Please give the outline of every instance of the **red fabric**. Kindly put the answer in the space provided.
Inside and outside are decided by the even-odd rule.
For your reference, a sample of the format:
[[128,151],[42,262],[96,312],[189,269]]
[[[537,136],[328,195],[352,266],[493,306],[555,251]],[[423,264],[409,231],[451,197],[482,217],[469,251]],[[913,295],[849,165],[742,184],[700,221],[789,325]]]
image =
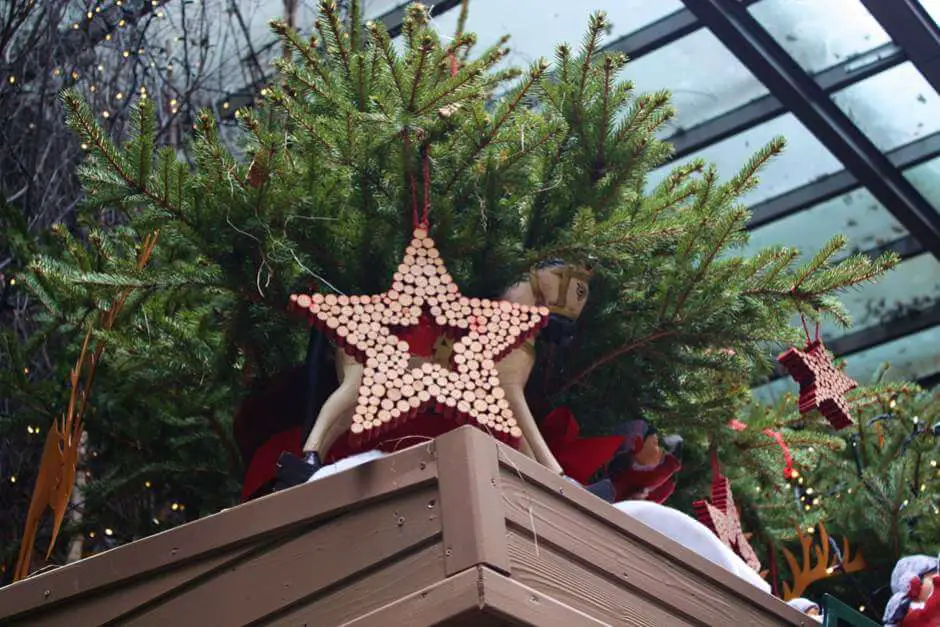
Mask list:
[[[382,435],[378,441],[352,445],[349,438],[341,437],[323,458],[324,463],[331,463],[361,452],[378,449],[387,452],[391,452],[433,439],[459,426],[452,420],[435,414],[425,413],[417,416]],[[302,457],[301,427],[295,427],[276,434],[257,449],[248,466],[243,484],[242,501],[248,500],[263,486],[275,478],[277,461],[283,451]]]
[[[922,609],[910,609],[903,619],[900,624],[901,627],[940,627],[940,589],[940,575],[933,577],[934,590]],[[919,578],[917,582],[918,590],[920,586]]]
[[[662,504],[675,489],[673,477],[681,468],[681,464],[675,456],[669,453],[664,453],[659,464],[651,468],[639,469],[632,466],[625,470],[618,473],[611,478],[616,491],[617,500],[633,498],[642,498]],[[673,484],[672,489],[666,486],[671,480]]]
[[611,460],[617,450],[624,442],[625,438],[621,436],[611,436],[584,438],[579,437],[579,427],[568,407],[561,407],[552,411],[543,419],[540,429],[549,448],[558,461],[567,476],[583,484],[587,483],[595,473]]

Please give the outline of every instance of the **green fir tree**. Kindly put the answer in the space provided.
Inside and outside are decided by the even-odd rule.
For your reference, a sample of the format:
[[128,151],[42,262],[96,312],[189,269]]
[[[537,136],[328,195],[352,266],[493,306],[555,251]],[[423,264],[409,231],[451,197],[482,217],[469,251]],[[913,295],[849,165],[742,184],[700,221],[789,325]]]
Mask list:
[[[76,92],[64,93],[72,127],[89,152],[80,174],[87,194],[76,229],[58,229],[22,256],[19,286],[36,298],[40,332],[22,349],[9,337],[2,359],[17,365],[28,351],[56,345],[50,383],[41,389],[12,368],[2,382],[21,401],[0,427],[22,439],[33,424],[44,432],[68,396],[62,384],[89,324],[95,345],[106,343],[87,420],[88,444],[81,519],[65,535],[85,534],[87,553],[235,504],[243,464],[231,436],[231,420],[238,404],[252,389],[303,359],[307,326],[286,312],[290,293],[309,290],[373,293],[386,289],[412,228],[412,179],[421,180],[422,153],[430,162],[431,232],[464,294],[495,298],[540,259],[561,258],[595,267],[591,296],[574,347],[543,360],[531,394],[546,408],[568,403],[587,432],[599,433],[624,420],[642,415],[700,448],[721,431],[753,381],[771,370],[773,351],[800,339],[790,322],[797,313],[849,322],[837,293],[882,275],[897,259],[844,256],[845,238],[837,237],[805,264],[793,248],[769,248],[747,258],[737,253],[747,241],[748,210],[739,198],[757,185],[759,170],[785,147],[781,138],[762,148],[738,172],[724,173],[699,160],[675,168],[656,186],[647,183],[649,172],[667,161],[673,147],[658,138],[673,114],[668,94],[635,91],[625,56],[599,52],[607,18],[595,14],[579,47],[559,45],[551,62],[540,60],[528,68],[502,70],[506,42],[476,53],[474,35],[460,31],[444,41],[428,26],[428,9],[415,4],[406,11],[400,52],[380,24],[360,25],[360,4],[353,1],[348,28],[333,2],[322,2],[313,40],[304,40],[281,23],[272,24],[291,53],[253,107],[239,112],[240,143],[226,146],[211,111],[200,114],[188,146],[194,162],[155,144],[151,100],[140,100],[131,137],[110,138]],[[111,331],[93,321],[127,287],[131,295]],[[137,247],[153,231],[160,236],[150,263],[137,268]],[[98,217],[103,208],[120,213],[119,227],[102,228]],[[770,448],[753,462],[766,472],[780,465]],[[20,483],[33,484],[26,469]]]

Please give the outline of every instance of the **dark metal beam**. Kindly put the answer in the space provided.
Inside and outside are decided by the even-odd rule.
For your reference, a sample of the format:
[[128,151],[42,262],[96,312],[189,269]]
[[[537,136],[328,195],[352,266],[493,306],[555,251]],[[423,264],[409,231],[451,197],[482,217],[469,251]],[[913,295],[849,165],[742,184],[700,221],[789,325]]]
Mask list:
[[[666,140],[674,144],[675,152],[671,160],[676,160],[703,148],[772,119],[786,112],[784,105],[772,93],[687,129],[681,129]],[[825,93],[831,94],[900,64],[906,60],[903,50],[889,43],[813,75],[813,79]]]
[[[407,8],[413,3],[411,2],[406,2],[390,10],[375,20],[384,24],[391,38],[397,37],[401,32],[402,27]],[[430,5],[430,16],[435,17],[460,5],[463,0],[440,0]]]
[[889,35],[905,52],[915,66],[927,80],[934,90],[940,92],[940,29],[918,0],[861,0],[863,4]]
[[911,233],[915,234],[929,252],[940,259],[940,214],[849,119],[811,78],[736,0],[683,0],[685,4],[722,42],[820,141]]
[[[623,36],[604,47],[604,52],[621,52],[627,55],[631,60],[635,60],[647,54],[655,51],[704,27],[696,16],[688,9],[681,9],[650,24]],[[750,6],[759,0],[739,0],[743,6]]]
[[[861,187],[857,178],[847,169],[823,177],[785,193],[756,204],[751,207],[752,217],[748,227],[753,229],[788,216],[815,205]],[[886,153],[888,160],[898,169],[905,170],[940,156],[940,131],[916,141],[904,145]]]

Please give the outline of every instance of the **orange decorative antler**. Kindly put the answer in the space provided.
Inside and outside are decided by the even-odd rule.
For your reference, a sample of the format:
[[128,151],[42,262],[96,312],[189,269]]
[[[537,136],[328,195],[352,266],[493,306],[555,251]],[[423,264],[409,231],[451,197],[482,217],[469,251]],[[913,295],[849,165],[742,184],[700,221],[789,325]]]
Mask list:
[[[802,596],[809,585],[816,581],[824,579],[839,572],[848,573],[863,570],[867,565],[860,551],[852,557],[848,538],[843,538],[842,561],[834,560],[830,563],[830,539],[823,523],[819,523],[819,544],[814,543],[814,538],[805,536],[802,531],[798,531],[799,541],[802,547],[802,564],[799,564],[791,551],[785,548],[782,551],[794,577],[793,586],[788,582],[783,583],[784,594],[782,598],[786,601]],[[816,560],[813,566],[810,552],[811,547],[815,553]]]
[[[89,326],[78,358],[70,373],[71,390],[67,408],[61,422],[56,418],[48,432],[27,517],[17,562],[14,572],[14,582],[28,575],[31,558],[42,515],[48,507],[53,511],[53,528],[45,559],[49,559],[66,513],[74,486],[85,414],[96,368],[105,347],[105,343],[98,343],[89,357],[88,350],[93,329]],[[127,288],[116,297],[107,311],[103,311],[99,317],[99,324],[105,330],[111,330],[133,288]],[[157,231],[147,235],[142,243],[137,262],[137,269],[142,270],[151,257],[157,241]],[[81,377],[86,370],[84,383]]]

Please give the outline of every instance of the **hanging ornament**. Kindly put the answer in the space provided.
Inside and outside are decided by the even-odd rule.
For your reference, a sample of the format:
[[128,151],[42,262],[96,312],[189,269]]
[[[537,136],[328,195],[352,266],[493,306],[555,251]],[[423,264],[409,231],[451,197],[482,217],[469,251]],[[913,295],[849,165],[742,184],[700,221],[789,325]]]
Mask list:
[[807,344],[803,351],[792,348],[778,357],[778,361],[800,385],[799,412],[805,414],[816,408],[827,418],[832,426],[837,430],[853,424],[845,394],[857,387],[858,383],[833,365],[831,356],[825,348],[819,336],[819,328],[817,324],[815,339],[810,339],[807,329]]
[[744,560],[755,572],[760,572],[761,564],[754,550],[751,546],[741,527],[739,515],[733,499],[730,482],[727,478],[720,473],[716,452],[712,451],[712,478],[711,501],[700,500],[693,503],[693,508],[697,519],[717,535],[720,540]]

